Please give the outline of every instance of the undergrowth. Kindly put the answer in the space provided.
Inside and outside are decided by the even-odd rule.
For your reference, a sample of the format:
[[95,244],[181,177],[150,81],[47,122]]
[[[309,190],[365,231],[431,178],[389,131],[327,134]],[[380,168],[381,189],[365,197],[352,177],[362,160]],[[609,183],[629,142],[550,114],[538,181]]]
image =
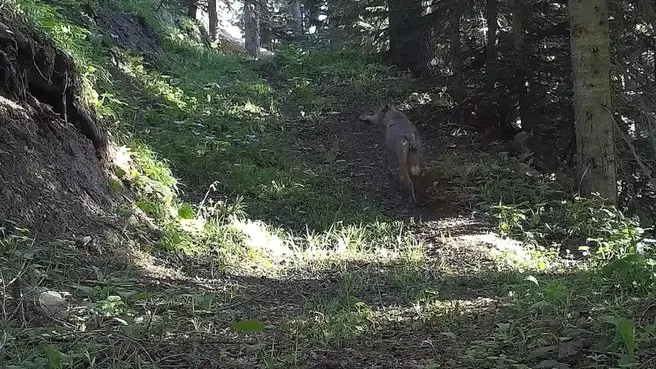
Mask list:
[[[185,287],[135,278],[138,267],[101,269],[80,256],[75,241],[38,242],[27,230],[2,229],[0,240],[3,291],[3,344],[11,367],[208,367],[212,364],[239,362],[247,367],[306,367],[317,347],[328,352],[351,346],[403,364],[415,359],[416,367],[524,368],[533,367],[650,367],[656,328],[644,303],[654,298],[656,274],[653,248],[636,221],[598,198],[573,198],[567,179],[539,174],[517,159],[478,153],[464,157],[445,155],[435,168],[442,180],[450,180],[469,195],[473,210],[494,224],[499,237],[473,235],[476,245],[458,236],[418,237],[416,229],[431,226],[389,220],[375,202],[366,199],[337,171],[335,151],[321,152],[322,164],[309,164],[303,157],[304,135],[321,130],[327,115],[339,107],[337,98],[356,90],[376,102],[390,98],[410,105],[421,96],[411,93],[413,81],[358,55],[290,46],[281,48],[273,59],[256,63],[206,47],[179,29],[179,11],[144,0],[113,2],[112,6],[123,12],[141,15],[160,36],[164,54],[150,59],[113,47],[106,31],[81,19],[86,7],[99,8],[99,2],[13,0],[27,18],[73,56],[86,83],[87,97],[114,138],[114,177],[107,186],[134,198],[123,205],[122,217],[144,212],[161,232],[155,244],[168,261],[178,250],[202,256],[177,269],[163,262],[151,268],[184,275]],[[396,348],[395,335],[414,349],[391,359],[371,347]],[[65,299],[70,306],[61,318],[51,312]],[[142,230],[127,228],[128,236],[138,241],[148,235]],[[280,80],[263,80],[256,71],[266,70]],[[26,317],[36,316],[33,305],[47,313],[32,321]],[[393,90],[384,79],[397,76]]]
[[[86,3],[73,1],[51,5],[38,1],[18,1],[20,9],[73,56],[87,81],[92,102],[103,121],[111,130],[119,146],[114,160],[118,179],[110,182],[111,189],[119,191],[126,186],[137,194],[135,205],[165,230],[159,246],[165,249],[205,250],[230,238],[236,223],[260,218],[270,225],[265,227],[273,234],[285,229],[285,238],[302,247],[308,244],[306,233],[350,232],[350,228],[385,220],[376,204],[358,199],[356,191],[340,181],[328,167],[309,167],[298,159],[294,148],[297,138],[292,134],[297,127],[285,121],[278,109],[282,105],[306,101],[307,115],[320,115],[325,106],[315,103],[323,98],[315,83],[297,83],[308,69],[344,70],[344,60],[333,60],[331,54],[323,53],[324,58],[290,61],[299,55],[293,48],[282,52],[276,62],[288,65],[286,78],[294,87],[286,93],[275,89],[248,68],[247,61],[239,57],[207,49],[200,43],[191,39],[177,28],[177,20],[164,11],[155,11],[149,2],[117,2],[114,6],[123,11],[140,15],[161,35],[166,57],[160,60],[163,65],[156,69],[141,57],[111,46],[100,28],[80,26]],[[348,56],[350,78],[366,81],[383,70]],[[99,6],[91,1],[89,7]]]
[[[596,195],[589,198],[573,196],[568,180],[555,174],[541,174],[522,161],[502,154],[496,156],[485,154],[468,163],[458,161],[442,162],[441,167],[445,176],[470,189],[472,207],[496,225],[498,234],[510,241],[494,248],[491,253],[499,271],[512,271],[526,278],[523,282],[516,281],[509,286],[510,300],[523,317],[533,322],[515,320],[498,324],[500,339],[509,344],[520,339],[534,349],[523,354],[539,362],[539,367],[570,367],[566,362],[589,338],[572,331],[578,329],[606,331],[610,336],[593,347],[603,353],[586,357],[595,367],[602,367],[609,358],[620,367],[648,367],[652,360],[637,353],[638,349],[653,347],[656,329],[655,322],[640,320],[651,307],[644,310],[641,302],[651,299],[656,292],[656,254],[653,240],[646,238],[646,230],[641,228],[637,217],[629,217]],[[487,367],[524,366],[504,356],[497,356],[502,352],[489,350],[489,341],[475,341],[467,355],[476,362],[493,356],[495,362]],[[527,330],[545,331],[547,325],[559,339],[554,341],[526,334]],[[596,311],[585,316],[593,322],[583,323],[578,315],[582,306]]]

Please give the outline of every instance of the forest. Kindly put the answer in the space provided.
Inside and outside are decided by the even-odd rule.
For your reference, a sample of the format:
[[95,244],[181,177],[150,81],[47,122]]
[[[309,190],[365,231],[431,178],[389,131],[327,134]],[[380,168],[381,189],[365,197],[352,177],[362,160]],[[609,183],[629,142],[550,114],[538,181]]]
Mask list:
[[656,213],[656,0],[0,0],[0,368],[336,368],[495,369],[656,368],[656,252],[653,226]]

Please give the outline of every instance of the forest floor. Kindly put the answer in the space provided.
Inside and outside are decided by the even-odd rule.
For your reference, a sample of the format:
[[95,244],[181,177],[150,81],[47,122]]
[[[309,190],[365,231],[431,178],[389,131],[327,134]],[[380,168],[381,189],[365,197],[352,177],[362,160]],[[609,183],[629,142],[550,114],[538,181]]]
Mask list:
[[[642,368],[656,367],[656,305],[652,305],[654,265],[630,252],[641,239],[636,222],[595,199],[572,199],[562,178],[539,174],[521,161],[507,156],[499,142],[484,142],[449,119],[448,98],[436,89],[358,55],[287,47],[261,62],[212,50],[190,40],[191,26],[148,0],[117,1],[113,9],[93,9],[84,1],[17,0],[30,20],[72,54],[99,95],[95,105],[117,144],[113,161],[115,175],[107,181],[118,209],[105,220],[117,231],[111,240],[90,227],[47,238],[25,229],[3,226],[0,239],[3,291],[0,364],[10,368],[614,368],[626,363]],[[379,101],[392,101],[416,122],[426,143],[429,178],[423,205],[413,209],[382,168],[382,129],[359,121],[357,115]],[[600,252],[582,247],[588,238],[597,240]],[[47,313],[65,300],[65,312]],[[57,291],[62,297],[47,298],[46,291]]]

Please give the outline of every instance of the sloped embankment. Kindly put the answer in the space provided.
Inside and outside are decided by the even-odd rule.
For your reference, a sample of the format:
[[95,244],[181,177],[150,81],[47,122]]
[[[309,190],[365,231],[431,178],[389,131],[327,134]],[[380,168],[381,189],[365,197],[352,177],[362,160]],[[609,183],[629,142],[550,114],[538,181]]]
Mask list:
[[88,234],[106,228],[108,216],[113,210],[114,204],[101,163],[107,156],[108,142],[107,135],[96,126],[94,114],[82,100],[83,90],[82,82],[70,57],[57,48],[54,43],[31,28],[16,14],[5,8],[0,16],[0,221],[15,223],[40,235],[55,236],[66,234]]

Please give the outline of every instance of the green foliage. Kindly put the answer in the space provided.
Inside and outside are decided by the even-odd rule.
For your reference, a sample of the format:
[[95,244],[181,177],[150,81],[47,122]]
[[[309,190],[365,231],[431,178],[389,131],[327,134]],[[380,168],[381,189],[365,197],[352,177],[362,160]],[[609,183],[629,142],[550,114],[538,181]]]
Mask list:
[[624,368],[633,368],[638,367],[638,362],[636,356],[636,350],[641,346],[648,345],[652,340],[656,339],[656,324],[649,324],[642,328],[637,327],[635,320],[617,316],[602,316],[601,320],[608,324],[613,326],[614,334],[613,341],[611,345],[614,350],[618,348],[624,352],[619,355],[618,366]]
[[[292,92],[309,107],[318,105],[321,100],[317,101],[318,96],[330,96],[330,92],[341,91],[350,95],[362,94],[377,103],[382,102],[402,101],[406,99],[408,91],[412,91],[417,82],[399,73],[395,73],[391,67],[385,67],[376,63],[374,58],[365,56],[359,53],[343,51],[338,53],[322,49],[304,48],[294,45],[290,45],[279,48],[274,59],[275,65],[285,71],[286,76],[294,76],[292,81],[296,89]],[[387,85],[384,79],[394,75],[394,86]]]
[[[0,250],[3,283],[21,280],[33,287],[58,281],[72,305],[68,325],[27,327],[27,339],[17,324],[8,329],[7,340],[13,367],[94,367],[108,356],[127,367],[155,367],[152,355],[186,350],[222,337],[226,330],[257,334],[257,343],[244,344],[270,365],[300,365],[303,349],[333,348],[365,341],[368,347],[428,337],[437,341],[419,365],[481,368],[555,366],[582,358],[603,368],[641,362],[654,339],[654,326],[635,318],[655,291],[654,253],[636,222],[597,198],[572,198],[566,180],[538,174],[516,159],[476,154],[462,162],[449,155],[439,165],[440,180],[451,179],[462,192],[469,192],[477,210],[492,219],[502,237],[521,240],[494,254],[485,240],[474,246],[426,223],[418,225],[385,219],[376,204],[362,200],[362,191],[345,182],[337,164],[342,149],[337,145],[313,153],[313,161],[302,157],[308,135],[326,131],[327,114],[339,109],[336,96],[424,105],[414,81],[355,53],[326,51],[294,46],[282,47],[273,59],[255,63],[201,46],[177,28],[180,19],[147,0],[113,2],[110,6],[142,16],[161,37],[166,56],[156,63],[111,46],[104,31],[78,21],[83,5],[108,6],[97,2],[16,0],[28,18],[75,58],[88,88],[87,97],[117,141],[115,175],[107,185],[117,193],[128,187],[137,199],[121,206],[129,216],[143,212],[157,227],[157,245],[168,259],[152,268],[194,281],[192,288],[162,287],[165,283],[141,284],[119,268],[88,266],[75,243],[49,245],[55,254],[44,257],[27,231],[1,235]],[[212,256],[199,266],[189,257],[179,271],[166,268],[177,250]],[[611,336],[614,346],[592,359],[592,348],[579,346]],[[23,301],[7,298],[2,311],[18,311]],[[195,333],[201,340],[170,350],[171,341],[191,340]],[[268,324],[283,328],[289,341],[273,336]],[[450,360],[442,360],[435,347],[451,347]],[[243,320],[243,305],[262,316]],[[228,353],[211,351],[211,362]],[[142,250],[150,251],[149,243],[139,241]]]
[[[340,221],[359,222],[377,219],[381,215],[374,205],[357,201],[349,188],[345,188],[329,170],[318,168],[308,171],[292,149],[297,140],[287,133],[297,128],[282,121],[278,105],[303,102],[320,113],[329,102],[320,98],[323,93],[310,84],[318,76],[334,81],[344,77],[366,79],[373,78],[370,65],[351,56],[346,61],[327,53],[299,55],[285,72],[297,92],[286,97],[244,66],[245,59],[205,49],[182,35],[175,25],[177,20],[167,12],[155,11],[155,5],[148,1],[118,2],[111,6],[140,16],[162,36],[167,70],[153,70],[143,58],[111,47],[112,58],[119,62],[117,68],[107,56],[109,50],[101,29],[80,27],[77,18],[86,2],[73,1],[65,4],[48,4],[38,1],[19,2],[31,20],[57,41],[62,48],[72,54],[77,64],[86,68],[84,76],[92,92],[91,104],[112,130],[120,145],[115,164],[117,177],[138,193],[135,207],[153,219],[164,232],[158,244],[166,250],[183,248],[188,251],[214,247],[217,234],[232,235],[226,207],[222,207],[220,218],[208,219],[199,214],[207,213],[202,207],[179,200],[181,186],[194,189],[213,187],[222,197],[239,198],[240,209],[248,209],[248,217],[271,220],[298,232],[305,229],[327,230]],[[109,186],[116,191],[119,187],[111,180]],[[222,204],[230,204],[234,201],[217,200]],[[305,70],[309,64],[317,68]],[[290,62],[282,53],[283,62]],[[231,235],[221,239],[234,239]]]
[[261,332],[264,330],[265,326],[263,322],[259,320],[255,319],[250,319],[248,320],[241,320],[236,322],[232,324],[232,329],[236,331],[249,332]]
[[[568,330],[566,324],[572,324],[572,314],[583,301],[597,307],[605,305],[600,299],[610,295],[617,305],[606,309],[613,315],[595,317],[597,326],[610,322],[614,327],[614,346],[608,349],[618,351],[617,364],[621,367],[636,367],[638,359],[635,354],[638,339],[643,345],[654,341],[653,327],[649,324],[638,327],[636,321],[617,317],[634,309],[632,304],[638,296],[653,296],[655,289],[656,255],[651,243],[646,240],[637,219],[628,217],[596,195],[590,198],[570,197],[566,188],[552,176],[541,175],[515,159],[504,157],[483,157],[479,162],[462,171],[455,170],[446,172],[466,186],[474,188],[473,197],[476,208],[497,222],[498,231],[502,236],[523,241],[521,256],[510,249],[492,254],[500,261],[499,267],[524,272],[528,270],[542,273],[547,271],[573,275],[564,277],[528,276],[528,282],[514,288],[513,300],[519,310],[548,321],[559,321],[558,330]],[[580,344],[575,341],[565,349],[559,344],[537,343],[531,356],[545,357],[540,365],[564,365],[561,361],[550,358],[548,352],[555,350],[572,350]],[[485,344],[472,346],[472,355]]]
[[[548,246],[552,242],[558,240],[561,245],[569,248],[581,246],[583,252],[594,248],[596,257],[606,262],[636,254],[638,245],[642,238],[637,219],[625,217],[621,212],[597,196],[588,199],[569,197],[567,189],[555,177],[540,174],[515,158],[498,157],[488,157],[479,163],[473,165],[464,173],[456,175],[462,183],[479,187],[474,197],[476,206],[497,220],[498,230],[502,236],[520,239],[530,245]],[[583,240],[584,244],[575,244]]]

